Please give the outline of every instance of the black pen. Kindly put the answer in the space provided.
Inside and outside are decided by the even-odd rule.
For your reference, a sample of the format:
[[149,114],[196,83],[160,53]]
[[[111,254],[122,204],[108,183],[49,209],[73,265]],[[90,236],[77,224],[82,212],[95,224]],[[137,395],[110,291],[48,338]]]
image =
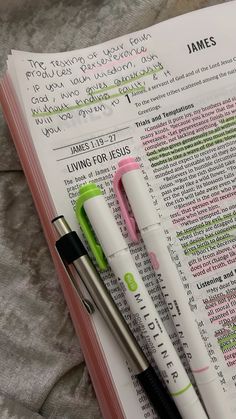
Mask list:
[[[59,216],[51,220],[58,233],[59,238],[56,242],[56,248],[66,268],[70,265],[73,265],[80,278],[86,287],[93,301],[108,325],[123,351],[126,358],[136,377],[145,391],[155,410],[161,419],[182,419],[171,397],[158,377],[155,371],[150,364],[113,300],[101,278],[90,259],[83,245],[76,232],[71,230],[68,224],[63,216]],[[82,298],[82,300],[88,312],[91,314],[93,310],[89,302]],[[72,277],[70,272],[70,277],[78,292],[77,279]],[[80,299],[82,294],[79,294]]]

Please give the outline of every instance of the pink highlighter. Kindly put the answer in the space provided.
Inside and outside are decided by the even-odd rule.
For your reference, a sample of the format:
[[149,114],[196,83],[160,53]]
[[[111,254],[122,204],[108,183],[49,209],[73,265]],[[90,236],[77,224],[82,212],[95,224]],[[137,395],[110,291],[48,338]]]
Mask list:
[[[163,229],[161,225],[159,216],[154,206],[140,166],[132,156],[119,161],[119,166],[114,176],[114,188],[130,237],[134,242],[138,242],[137,230],[139,229],[151,261],[154,270],[161,273],[159,281],[161,288],[184,350],[188,359],[193,374],[210,419],[221,419],[224,417],[228,419],[233,419],[233,415],[229,410],[221,384],[208,355],[207,350],[203,341],[194,315],[190,308],[188,299],[176,266],[171,257],[169,250],[169,244]],[[128,209],[128,200],[132,211],[134,215],[130,215]]]

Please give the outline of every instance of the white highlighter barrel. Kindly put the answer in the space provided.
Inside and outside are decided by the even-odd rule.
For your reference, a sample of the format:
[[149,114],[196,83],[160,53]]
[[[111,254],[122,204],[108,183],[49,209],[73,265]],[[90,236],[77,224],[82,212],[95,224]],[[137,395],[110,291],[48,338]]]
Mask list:
[[[83,207],[86,214],[98,240],[101,245],[110,266],[118,280],[135,319],[138,324],[143,335],[146,340],[153,358],[168,388],[183,419],[207,419],[207,416],[173,345],[151,298],[141,278],[125,241],[110,209],[99,189],[96,186],[98,193],[83,201]],[[88,189],[88,185],[86,185],[86,194]],[[86,227],[82,230],[86,233]]]
[[139,165],[132,157],[119,162],[119,167],[114,179],[114,188],[129,230],[133,239],[136,240],[136,233],[134,229],[134,222],[130,220],[130,216],[126,210],[119,183],[122,183],[130,205],[154,269],[157,272],[161,272],[162,278],[160,285],[178,334],[188,358],[190,366],[210,419],[233,419],[233,415],[230,410],[225,400],[225,396],[219,380],[210,359],[196,322],[194,315],[189,306],[188,299],[177,269],[170,255],[168,248],[168,243],[156,210],[154,206],[141,170]]

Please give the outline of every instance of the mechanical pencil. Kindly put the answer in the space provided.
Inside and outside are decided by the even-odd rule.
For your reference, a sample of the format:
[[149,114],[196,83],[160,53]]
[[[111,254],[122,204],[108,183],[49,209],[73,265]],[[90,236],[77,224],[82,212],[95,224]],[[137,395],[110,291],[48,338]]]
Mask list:
[[[56,242],[56,248],[66,268],[72,264],[78,274],[79,278],[72,278],[74,284],[77,289],[77,279],[82,280],[96,306],[114,335],[135,375],[143,388],[156,411],[161,419],[181,419],[181,418],[170,396],[159,379],[146,357],[124,319],[91,261],[83,245],[76,232],[71,230],[68,224],[63,216],[59,216],[51,220],[60,238]],[[92,314],[93,310],[91,311],[86,301],[85,306],[89,313]]]

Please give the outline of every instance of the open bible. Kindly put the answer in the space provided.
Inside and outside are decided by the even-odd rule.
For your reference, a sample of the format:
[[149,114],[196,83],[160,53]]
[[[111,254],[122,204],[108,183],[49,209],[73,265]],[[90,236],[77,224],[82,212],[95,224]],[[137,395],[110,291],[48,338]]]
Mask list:
[[[236,66],[235,33],[236,1],[200,10],[158,24],[146,29],[81,50],[47,54],[13,51],[8,58],[8,71],[1,82],[0,97],[3,111],[30,187],[59,278],[85,358],[104,418],[153,418],[157,417],[98,311],[89,316],[70,282],[54,247],[56,236],[50,220],[62,213],[83,239],[73,211],[80,186],[87,182],[94,182],[100,186],[130,247],[131,253],[171,337],[187,369],[188,365],[156,277],[142,242],[135,244],[131,242],[123,222],[112,185],[113,176],[120,158],[132,155],[141,164],[153,202],[160,216],[170,247],[170,253],[178,269],[204,341],[231,409],[236,414],[235,384],[236,344],[236,90]],[[101,274],[114,299],[133,330],[147,355],[151,359],[148,349],[134,322],[122,293],[111,271],[107,271]]]

